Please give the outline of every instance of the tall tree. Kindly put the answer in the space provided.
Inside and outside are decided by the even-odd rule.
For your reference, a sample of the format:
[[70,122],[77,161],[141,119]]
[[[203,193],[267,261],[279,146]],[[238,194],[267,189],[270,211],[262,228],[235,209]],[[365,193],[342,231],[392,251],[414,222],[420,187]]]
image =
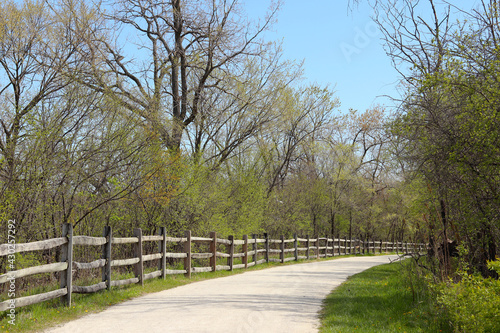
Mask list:
[[[228,81],[237,80],[244,72],[246,59],[263,56],[268,46],[259,40],[260,34],[267,29],[279,7],[273,4],[264,23],[253,28],[240,13],[239,1],[206,1],[180,0],[149,2],[133,0],[120,0],[113,4],[111,14],[102,14],[102,22],[111,29],[107,36],[96,31],[89,38],[86,52],[93,64],[80,80],[100,92],[111,94],[123,107],[158,134],[165,147],[173,151],[180,149],[185,131],[200,115],[199,125],[207,115],[208,109],[202,112],[203,102],[218,93],[229,95],[233,92],[225,90]],[[122,32],[114,37],[114,31]]]
[[37,1],[26,1],[18,3],[12,0],[0,3],[0,102],[2,106],[0,116],[2,135],[0,139],[0,151],[3,157],[0,167],[0,179],[4,180],[4,185],[9,186],[16,182],[20,176],[16,167],[21,163],[18,153],[23,139],[26,135],[27,122],[30,116],[42,101],[58,98],[58,94],[68,83],[64,78],[64,71],[69,63],[80,61],[75,56],[79,41],[74,39],[70,42],[71,37],[57,19],[47,9],[43,2]]
[[430,199],[437,201],[430,203],[435,219],[438,232],[433,236],[444,242],[453,237],[469,248],[471,263],[487,275],[486,260],[495,258],[500,240],[500,228],[498,221],[500,208],[499,195],[499,151],[500,141],[498,104],[499,100],[498,69],[498,35],[500,30],[497,1],[481,1],[481,7],[471,11],[460,11],[466,16],[451,26],[451,6],[440,6],[430,0],[425,4],[432,14],[429,19],[420,15],[421,7],[409,1],[401,3],[391,3],[385,7],[385,20],[379,20],[385,32],[390,54],[396,62],[402,61],[401,71],[408,85],[408,92],[403,102],[401,112],[395,123],[395,132],[399,138],[405,138],[405,149],[401,150],[406,166],[412,166],[414,171],[424,176],[431,189]]

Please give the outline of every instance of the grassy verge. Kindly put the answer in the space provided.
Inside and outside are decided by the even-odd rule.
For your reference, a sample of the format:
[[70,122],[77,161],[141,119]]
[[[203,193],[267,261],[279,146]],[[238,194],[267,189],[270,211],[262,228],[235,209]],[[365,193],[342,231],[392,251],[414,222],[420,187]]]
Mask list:
[[451,332],[450,328],[428,297],[423,291],[408,267],[411,261],[407,261],[378,266],[353,276],[331,293],[325,301],[321,316],[321,333],[334,332]]

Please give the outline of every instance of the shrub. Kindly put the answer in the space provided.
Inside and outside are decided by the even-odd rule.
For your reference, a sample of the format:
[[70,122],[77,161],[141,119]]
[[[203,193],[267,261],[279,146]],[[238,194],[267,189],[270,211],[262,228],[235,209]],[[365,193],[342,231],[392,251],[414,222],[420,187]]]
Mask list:
[[[495,279],[488,278],[484,278],[479,275],[461,272],[461,281],[457,283],[450,281],[439,286],[437,301],[447,312],[455,332],[500,332],[500,281]],[[489,268],[500,272],[500,261],[489,262]]]

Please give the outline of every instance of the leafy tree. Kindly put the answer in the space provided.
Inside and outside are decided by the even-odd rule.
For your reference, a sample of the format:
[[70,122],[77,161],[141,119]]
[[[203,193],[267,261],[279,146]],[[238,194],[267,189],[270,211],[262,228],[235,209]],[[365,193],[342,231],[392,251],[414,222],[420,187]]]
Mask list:
[[[433,2],[428,1],[433,14],[428,22],[418,15],[419,7],[405,1],[399,8],[393,3],[386,6],[386,20],[380,23],[385,30],[390,53],[395,61],[402,60],[404,65],[412,69],[408,72],[401,70],[408,85],[408,93],[404,100],[401,113],[394,123],[395,133],[402,141],[401,157],[412,170],[424,176],[431,189],[429,197],[429,207],[438,207],[430,210],[438,224],[432,223],[439,230],[432,242],[445,242],[452,237],[464,244],[470,249],[469,261],[483,273],[487,274],[486,261],[496,258],[500,239],[499,212],[499,143],[498,80],[498,3],[482,1],[482,7],[472,12],[452,26],[450,7],[441,8]],[[445,255],[444,261],[446,270],[448,260]]]

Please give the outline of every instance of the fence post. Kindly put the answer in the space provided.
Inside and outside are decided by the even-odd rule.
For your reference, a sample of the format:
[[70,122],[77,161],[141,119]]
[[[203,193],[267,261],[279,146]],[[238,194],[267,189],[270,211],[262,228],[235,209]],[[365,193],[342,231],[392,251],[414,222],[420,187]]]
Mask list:
[[329,240],[328,235],[326,235],[326,239],[325,250],[325,258],[328,258],[328,248]]
[[243,260],[244,268],[247,269],[248,267],[248,235],[244,234],[246,235],[243,235],[243,242],[244,242],[242,246],[242,250],[244,254]]
[[111,262],[112,240],[112,230],[111,226],[105,226],[103,232],[103,237],[107,237],[107,242],[103,246],[103,259],[105,259],[105,265],[102,269],[102,281],[106,283],[107,290],[111,290]]
[[60,272],[60,288],[66,288],[68,293],[61,298],[64,303],[69,307],[71,306],[72,282],[72,270],[73,244],[72,240],[73,234],[73,229],[72,224],[66,223],[62,227],[62,237],[66,237],[68,242],[61,246],[61,262],[67,262],[68,265],[66,270]]
[[229,252],[228,262],[229,270],[229,271],[233,271],[233,265],[234,257],[233,259],[234,253],[234,236],[229,234],[228,239],[230,242],[230,244],[228,248]]
[[268,233],[264,233],[265,241],[265,258],[267,263],[269,263],[269,248],[270,250],[269,243],[269,238]]
[[306,242],[306,259],[309,260],[309,235],[307,235],[306,238],[307,239]]
[[320,240],[319,233],[316,238],[316,259],[319,259],[320,257]]
[[185,231],[185,236],[186,240],[184,244],[184,253],[186,253],[186,258],[184,258],[184,270],[186,271],[185,275],[187,278],[191,278],[191,232],[192,231],[189,230]]
[[255,265],[257,265],[257,258],[258,260],[257,251],[257,241],[256,243],[257,238],[256,234],[253,234],[252,237],[254,241],[253,245],[252,249],[253,248],[254,253],[253,258],[253,262],[254,260]]
[[159,265],[159,269],[161,270],[161,275],[162,279],[166,279],[166,228],[164,227],[160,227],[159,232],[162,237],[162,239],[160,242],[159,247],[159,251],[162,255],[161,257],[161,261]]
[[135,276],[139,279],[139,283],[140,283],[142,287],[144,284],[144,277],[143,260],[142,256],[143,252],[142,245],[142,229],[140,228],[135,228],[133,232],[134,237],[138,237],[138,242],[135,247],[135,255],[139,260],[139,261],[135,266]]
[[294,251],[295,261],[298,261],[298,237],[296,232],[294,235]]
[[280,244],[280,248],[281,252],[280,253],[280,257],[281,263],[284,263],[285,253],[284,254],[285,244],[284,239],[285,241],[284,235],[281,235],[280,238],[281,242]]
[[212,240],[210,244],[210,252],[212,253],[212,257],[210,259],[210,266],[212,267],[212,271],[216,272],[217,258],[217,233],[215,232],[210,232],[210,238],[212,238]]

